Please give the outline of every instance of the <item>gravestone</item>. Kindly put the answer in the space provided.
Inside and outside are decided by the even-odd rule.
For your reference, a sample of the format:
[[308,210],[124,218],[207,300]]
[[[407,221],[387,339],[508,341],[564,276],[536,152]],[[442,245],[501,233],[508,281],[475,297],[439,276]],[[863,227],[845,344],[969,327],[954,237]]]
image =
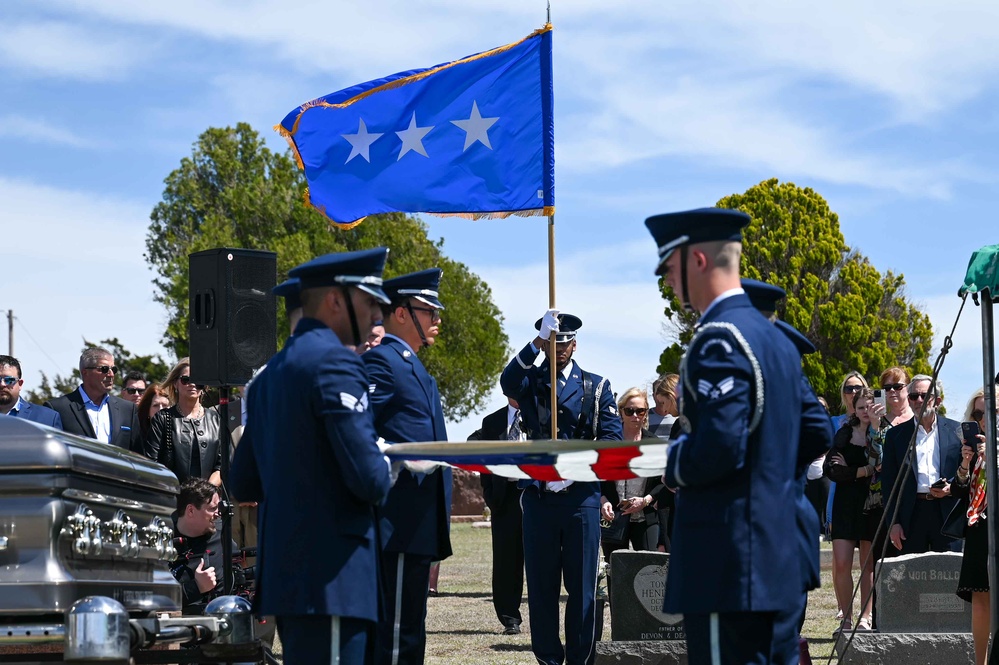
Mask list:
[[610,559],[610,582],[611,636],[613,641],[685,640],[681,614],[669,614],[662,611],[670,555],[657,552],[620,550],[612,553]]
[[971,631],[971,605],[956,595],[962,558],[960,553],[947,552],[905,555],[880,561],[876,599],[878,629],[883,633],[963,633]]

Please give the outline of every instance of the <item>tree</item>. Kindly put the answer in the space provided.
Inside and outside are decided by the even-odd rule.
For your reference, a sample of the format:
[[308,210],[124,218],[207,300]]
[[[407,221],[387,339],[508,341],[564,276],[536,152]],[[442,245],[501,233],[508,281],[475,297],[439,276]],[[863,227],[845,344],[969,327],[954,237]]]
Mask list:
[[[750,214],[752,221],[744,231],[742,276],[762,280],[785,288],[789,296],[778,307],[778,316],[804,333],[819,350],[803,359],[806,374],[818,394],[825,396],[831,405],[838,403],[841,378],[852,369],[871,379],[892,365],[907,367],[911,373],[928,372],[933,333],[929,318],[906,298],[904,276],[891,271],[881,274],[866,257],[848,246],[839,227],[838,215],[831,211],[826,201],[815,191],[771,178],[744,192],[720,199],[718,207],[738,209]],[[695,315],[685,315],[676,296],[660,280],[660,287],[667,302],[665,313],[678,332],[678,341],[665,350],[660,359],[659,371],[676,371],[683,349],[692,336]]]
[[[137,356],[128,351],[117,338],[110,338],[95,344],[84,339],[81,354],[85,350],[96,346],[106,349],[113,355],[118,371],[116,375],[116,385],[121,386],[124,376],[133,371],[141,373],[148,381],[159,382],[166,378],[169,367],[159,355]],[[37,389],[25,393],[28,401],[40,404],[47,400],[76,390],[81,383],[82,377],[79,368],[74,368],[67,377],[57,374],[51,380],[44,372],[40,372],[42,378]]]
[[[188,354],[188,253],[218,246],[276,251],[279,281],[285,279],[290,268],[321,254],[386,246],[390,248],[385,278],[434,266],[444,269],[440,296],[446,307],[438,341],[421,358],[438,383],[446,416],[457,420],[482,407],[507,357],[508,341],[501,328],[502,317],[486,284],[466,267],[444,255],[442,242],[429,240],[425,223],[401,213],[372,216],[351,230],[332,229],[323,216],[303,203],[307,185],[290,152],[279,154],[267,149],[257,132],[243,122],[232,128],[208,128],[195,143],[192,155],[181,160],[181,165],[166,177],[163,200],[154,207],[146,240],[146,259],[158,273],[156,298],[170,315],[162,342],[180,357]],[[289,335],[288,323],[282,307],[278,313],[279,345]]]

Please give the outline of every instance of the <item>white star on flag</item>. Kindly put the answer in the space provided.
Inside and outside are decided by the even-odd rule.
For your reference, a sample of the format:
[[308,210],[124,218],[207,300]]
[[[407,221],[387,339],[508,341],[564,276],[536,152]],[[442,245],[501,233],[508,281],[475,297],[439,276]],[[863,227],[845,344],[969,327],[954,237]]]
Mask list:
[[474,99],[470,117],[465,120],[452,120],[451,122],[466,132],[465,142],[463,152],[477,141],[481,143],[492,150],[487,131],[500,117],[483,118],[481,115]]
[[370,163],[369,150],[370,145],[376,140],[384,134],[380,133],[368,133],[366,126],[363,119],[359,119],[358,133],[354,134],[349,134],[341,135],[352,145],[352,149],[345,163],[349,163],[353,158],[359,155]]
[[426,157],[429,157],[421,140],[432,130],[434,126],[420,127],[417,126],[416,116],[415,111],[412,116],[408,129],[396,133],[402,141],[402,147],[397,161],[410,151],[416,152]]

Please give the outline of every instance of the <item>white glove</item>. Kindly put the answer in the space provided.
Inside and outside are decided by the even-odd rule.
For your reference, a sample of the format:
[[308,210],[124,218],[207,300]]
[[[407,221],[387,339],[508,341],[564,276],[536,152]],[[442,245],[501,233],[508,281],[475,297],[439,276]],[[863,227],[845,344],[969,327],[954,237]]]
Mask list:
[[380,452],[384,453],[391,445],[385,441],[381,436],[376,440],[375,444],[378,448]]
[[550,339],[552,333],[559,331],[559,323],[558,319],[559,309],[550,309],[543,315],[539,332],[539,337],[546,340]]
[[430,473],[434,471],[439,467],[447,465],[443,462],[419,460],[407,460],[403,462],[403,466],[412,473]]

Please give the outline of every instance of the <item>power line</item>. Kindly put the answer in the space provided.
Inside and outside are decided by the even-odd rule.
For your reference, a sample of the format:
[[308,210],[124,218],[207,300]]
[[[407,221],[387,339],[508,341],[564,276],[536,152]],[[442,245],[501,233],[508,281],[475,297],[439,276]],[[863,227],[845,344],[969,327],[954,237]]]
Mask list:
[[20,318],[15,316],[15,320],[20,326],[20,327],[35,344],[42,353],[52,364],[57,373],[59,370],[58,363],[54,360],[27,329],[24,325]]

